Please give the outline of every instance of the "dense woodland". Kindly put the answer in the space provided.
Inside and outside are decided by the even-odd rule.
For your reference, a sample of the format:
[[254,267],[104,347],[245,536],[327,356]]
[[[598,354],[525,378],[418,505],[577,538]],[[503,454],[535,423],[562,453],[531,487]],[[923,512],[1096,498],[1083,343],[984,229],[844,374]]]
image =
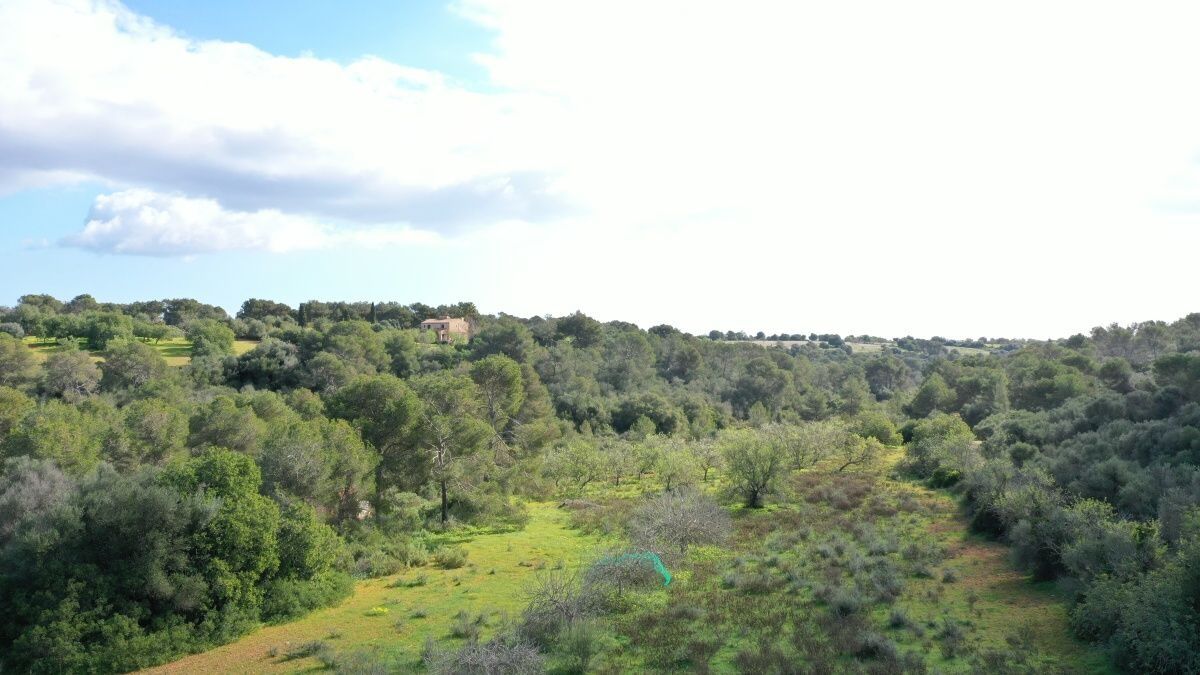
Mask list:
[[[1005,541],[1022,570],[1070,589],[1072,626],[1078,637],[1107,647],[1119,668],[1131,672],[1200,672],[1200,313],[1175,321],[1104,327],[1056,341],[845,338],[835,335],[754,336],[796,342],[785,347],[756,344],[743,334],[688,335],[671,327],[599,322],[581,313],[559,318],[482,316],[470,302],[451,306],[308,302],[297,307],[251,298],[235,316],[190,298],[119,304],[31,295],[0,311],[0,456],[0,667],[20,672],[107,672],[133,670],[226,642],[264,622],[285,621],[348,596],[354,579],[384,575],[451,550],[431,549],[427,534],[455,528],[521,528],[525,501],[652,472],[666,489],[656,513],[709,513],[696,531],[651,518],[630,524],[642,542],[660,542],[663,554],[718,537],[723,510],[684,489],[721,472],[727,501],[754,510],[777,498],[785,476],[821,460],[849,473],[903,444],[899,473],[960,497],[975,530]],[[474,329],[470,341],[443,346],[416,329],[421,320],[444,315],[467,317]],[[546,622],[534,611],[510,653],[551,643]],[[183,337],[192,345],[189,365],[169,367],[154,345]],[[454,660],[486,656],[430,654],[429,667],[455,672]],[[249,351],[234,353],[237,340],[257,341]]]

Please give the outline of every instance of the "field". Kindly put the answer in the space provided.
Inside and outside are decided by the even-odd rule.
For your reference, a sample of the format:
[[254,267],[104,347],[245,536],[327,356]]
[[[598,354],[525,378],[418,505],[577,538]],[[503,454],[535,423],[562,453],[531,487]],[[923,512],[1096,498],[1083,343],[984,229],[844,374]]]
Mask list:
[[420,667],[420,651],[427,637],[452,643],[464,642],[449,636],[451,623],[459,611],[486,616],[485,636],[523,608],[525,582],[538,570],[580,562],[598,543],[600,539],[568,528],[567,514],[553,503],[529,503],[530,521],[522,531],[480,535],[460,543],[468,552],[466,567],[446,570],[433,565],[359,583],[352,597],[336,607],[321,610],[293,623],[266,627],[234,643],[148,671],[155,673],[203,672],[208,673],[293,672],[320,669],[321,665],[314,657],[288,658],[287,652],[312,641],[324,641],[330,648],[343,653],[360,651],[391,661],[405,671]]
[[[176,338],[147,343],[158,351],[170,366],[184,366],[190,362],[192,347],[192,343],[185,338]],[[41,342],[35,338],[28,337],[23,340],[34,352],[39,361],[44,361],[49,354],[63,349],[64,345],[54,341]],[[239,355],[253,349],[259,342],[251,340],[235,340],[234,345],[234,352]],[[103,362],[102,351],[88,351],[94,362]],[[85,342],[79,340],[80,348],[85,348]]]
[[[732,506],[734,531],[727,546],[693,548],[685,558],[667,560],[676,579],[670,586],[625,593],[623,607],[600,618],[610,638],[588,666],[589,672],[775,672],[787,662],[805,661],[816,667],[837,670],[891,658],[912,666],[918,661],[936,672],[968,672],[1000,663],[1021,663],[1038,671],[1109,672],[1104,654],[1070,637],[1064,601],[1052,586],[1034,584],[1010,567],[1004,546],[970,534],[952,496],[889,477],[887,466],[864,474],[805,472],[792,476],[778,501],[759,511]],[[452,571],[429,566],[359,583],[351,599],[292,623],[263,628],[234,643],[163,666],[150,672],[304,672],[323,668],[312,653],[383,660],[402,671],[419,670],[422,646],[429,637],[450,648],[465,643],[451,634],[461,612],[483,625],[483,639],[520,613],[528,586],[540,571],[574,567],[592,558],[645,492],[659,490],[650,475],[642,482],[588,487],[586,508],[569,512],[552,503],[529,503],[530,522],[522,531],[466,537],[467,566]]]

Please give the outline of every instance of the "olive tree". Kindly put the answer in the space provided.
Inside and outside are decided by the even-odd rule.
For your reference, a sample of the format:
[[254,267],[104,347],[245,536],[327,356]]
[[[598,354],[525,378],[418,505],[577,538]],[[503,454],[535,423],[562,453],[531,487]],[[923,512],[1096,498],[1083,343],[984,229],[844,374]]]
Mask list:
[[768,441],[752,430],[744,429],[732,429],[724,431],[717,440],[726,459],[728,477],[732,491],[742,498],[747,507],[760,508],[766,495],[774,491],[777,479],[787,469],[787,457],[779,446]]
[[685,488],[663,493],[644,503],[632,514],[629,525],[631,540],[640,547],[662,554],[676,552],[683,556],[691,545],[718,544],[728,538],[732,525],[728,512],[709,497],[695,490]]

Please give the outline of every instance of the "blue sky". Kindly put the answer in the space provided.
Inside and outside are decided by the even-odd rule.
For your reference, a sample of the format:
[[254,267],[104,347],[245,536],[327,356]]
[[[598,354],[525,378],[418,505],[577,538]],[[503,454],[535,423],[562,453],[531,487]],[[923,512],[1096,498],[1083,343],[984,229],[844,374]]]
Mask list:
[[478,87],[487,86],[487,72],[472,59],[471,54],[484,50],[492,36],[488,30],[465,19],[444,1],[416,0],[399,2],[352,0],[333,2],[317,0],[263,0],[252,2],[233,0],[213,0],[200,3],[184,0],[137,0],[125,3],[129,8],[196,39],[245,42],[275,54],[295,57],[307,53],[349,64],[364,55],[375,55],[394,62],[442,72]]
[[1066,335],[1111,321],[1170,320],[1195,310],[1193,260],[1200,238],[1200,91],[1191,85],[1200,49],[1191,32],[1200,12],[1184,1],[1137,8],[1082,2],[1005,4],[928,0],[844,4],[802,0],[741,5],[700,1],[457,0],[453,2],[196,2],[141,0],[0,0],[0,305],[26,293],[91,294],[106,300],[191,296],[234,309],[246,297],[444,302],[473,299],[484,311],[560,315],[579,309],[606,320],[752,331],[1042,337]]

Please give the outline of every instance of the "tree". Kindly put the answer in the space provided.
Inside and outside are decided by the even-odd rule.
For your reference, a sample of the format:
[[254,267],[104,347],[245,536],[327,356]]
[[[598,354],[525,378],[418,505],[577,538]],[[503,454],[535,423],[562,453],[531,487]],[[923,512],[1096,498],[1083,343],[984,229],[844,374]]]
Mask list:
[[1153,367],[1156,380],[1163,385],[1173,385],[1183,391],[1185,396],[1194,401],[1200,401],[1200,354],[1190,353],[1178,353],[1163,357],[1155,361]]
[[196,319],[187,324],[186,336],[192,343],[192,355],[193,359],[201,357],[223,357],[233,355],[233,346],[235,339],[235,334],[224,322],[213,319]]
[[247,406],[239,406],[237,401],[227,395],[216,398],[206,406],[200,408],[190,419],[188,445],[194,448],[215,447],[232,449],[249,454],[256,454],[264,429],[263,423],[255,414],[253,409]]
[[99,309],[99,304],[94,297],[88,294],[82,294],[73,298],[63,307],[63,311],[74,314],[82,313]]
[[481,418],[481,406],[476,385],[469,378],[456,375],[432,374],[416,378],[412,383],[422,402],[418,427],[422,446],[426,451],[430,461],[432,478],[438,487],[441,501],[441,521],[444,527],[449,517],[449,488],[453,485],[465,485],[468,478],[465,469],[465,460],[477,452],[489,436],[490,429],[486,421]]
[[854,432],[865,438],[874,438],[884,445],[895,446],[902,444],[902,439],[891,419],[881,412],[875,411],[867,411],[859,414],[854,420]]
[[724,458],[721,450],[714,441],[707,439],[700,439],[690,443],[688,447],[692,454],[695,462],[702,472],[702,481],[707,483],[710,471],[722,467]]
[[365,321],[341,321],[330,327],[326,334],[324,350],[338,357],[356,373],[363,374],[372,374],[378,372],[387,372],[391,363],[391,358],[386,349],[382,337]]
[[118,340],[133,340],[133,322],[131,317],[115,312],[93,312],[83,316],[83,327],[82,334],[87,338],[90,348],[94,350],[103,350],[107,348],[110,342]]
[[28,385],[37,377],[38,369],[36,360],[31,350],[20,340],[6,333],[0,333],[0,386],[6,386],[20,389]]
[[103,373],[101,385],[105,390],[136,389],[166,375],[168,366],[156,349],[137,341],[120,341],[111,343],[106,351],[100,368]]
[[326,395],[332,394],[348,384],[355,376],[353,369],[337,356],[331,353],[322,351],[316,355],[305,364],[304,380],[306,385],[321,394]]
[[115,458],[118,464],[129,467],[144,463],[160,464],[182,453],[188,437],[188,416],[180,408],[160,399],[149,398],[132,402],[122,410],[125,434],[130,454],[128,458]]
[[389,486],[397,485],[408,491],[416,491],[426,482],[429,470],[427,458],[418,452],[417,428],[422,416],[422,403],[414,391],[402,380],[390,375],[364,375],[356,378],[331,397],[328,404],[330,414],[353,423],[360,431],[364,440],[372,446],[381,458],[375,468],[376,494],[380,494]]
[[883,445],[874,437],[865,438],[854,436],[851,441],[841,446],[840,451],[833,456],[838,465],[835,471],[839,473],[851,467],[867,466],[876,461],[883,453]]
[[913,399],[908,406],[908,413],[915,417],[925,417],[937,410],[952,411],[956,395],[939,373],[932,373],[921,385]]
[[104,434],[102,421],[81,411],[79,407],[54,400],[50,400],[29,413],[11,434],[8,444],[8,457],[26,455],[34,458],[54,460],[65,472],[75,476],[84,475],[96,466],[100,458],[100,445]]
[[694,486],[699,469],[694,457],[686,448],[684,442],[671,440],[665,443],[665,447],[660,452],[655,472],[658,478],[662,483],[666,492]]
[[250,319],[264,320],[271,318],[289,319],[294,318],[294,313],[290,306],[269,300],[252,298],[244,301],[237,314],[237,318],[245,320]]
[[556,326],[559,339],[570,338],[575,346],[579,348],[589,348],[600,343],[603,331],[601,324],[581,312],[577,311],[569,316],[558,319]]
[[638,546],[660,554],[677,553],[682,556],[686,554],[689,547],[696,545],[722,544],[728,537],[732,529],[732,523],[728,512],[714,501],[701,493],[691,489],[682,489],[663,493],[639,506],[630,517],[630,538]]
[[671,434],[687,426],[686,418],[678,407],[656,392],[646,392],[622,399],[613,413],[612,422],[615,431],[623,433],[633,428],[640,418],[645,418],[654,424],[651,433],[655,431],[666,434]]
[[853,435],[844,422],[833,420],[805,422],[798,425],[770,425],[764,429],[762,437],[764,441],[771,444],[786,460],[790,468],[797,470],[810,468],[825,458],[840,451],[845,446],[852,442]]
[[776,445],[766,441],[753,431],[744,429],[727,429],[718,436],[718,442],[725,457],[727,472],[733,491],[741,497],[748,508],[760,508],[766,495],[774,491],[776,481],[786,468],[787,458],[783,451]]
[[420,353],[413,330],[391,330],[383,333],[384,347],[390,359],[390,372],[398,377],[407,378],[417,373],[420,361]]
[[299,377],[299,350],[296,345],[277,339],[269,337],[264,339],[253,349],[237,358],[237,377],[240,382],[267,389],[283,389],[295,385]]
[[101,375],[100,370],[87,353],[75,349],[69,348],[52,353],[46,360],[41,389],[46,395],[58,397],[73,404],[94,393],[99,386]]
[[579,492],[591,483],[600,479],[610,472],[613,468],[609,462],[610,454],[599,452],[595,443],[582,437],[556,447],[547,457],[547,473],[555,478],[556,484],[565,480],[571,484],[572,491]]
[[11,387],[0,386],[0,450],[4,448],[4,443],[9,435],[17,426],[36,406],[33,400],[20,391]]
[[888,399],[905,387],[909,377],[909,370],[903,361],[891,355],[881,354],[870,359],[864,366],[864,374],[871,392],[880,401]]
[[520,363],[529,363],[540,350],[528,328],[514,318],[505,316],[484,326],[473,338],[471,342],[472,358],[481,359],[493,355],[502,354]]
[[778,410],[783,396],[789,385],[788,373],[781,370],[772,359],[764,357],[757,357],[747,362],[744,371],[735,383],[730,395],[730,401],[737,413],[743,418],[748,417],[751,407],[756,403],[761,403],[771,414]]
[[505,432],[510,422],[519,411],[524,400],[524,390],[521,368],[517,362],[504,355],[496,354],[475,362],[470,368],[470,376],[477,386],[483,405],[484,416],[492,430],[494,441],[503,442]]

